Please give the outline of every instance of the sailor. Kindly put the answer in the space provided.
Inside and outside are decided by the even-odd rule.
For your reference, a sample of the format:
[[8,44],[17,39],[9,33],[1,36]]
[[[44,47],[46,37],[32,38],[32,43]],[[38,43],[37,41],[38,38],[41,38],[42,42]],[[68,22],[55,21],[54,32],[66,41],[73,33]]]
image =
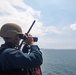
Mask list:
[[[35,68],[39,66],[41,66],[43,60],[42,56],[42,52],[41,52],[39,47],[37,46],[39,45],[34,45],[33,36],[29,34],[28,35],[24,34],[26,35],[24,36],[28,38],[24,41],[26,43],[23,48],[24,49],[20,50],[18,49],[20,40],[22,39],[18,37],[20,36],[18,35],[23,35],[22,30],[20,26],[14,23],[7,23],[3,25],[0,30],[0,35],[3,39],[5,41],[4,44],[1,45],[0,50],[0,75],[35,75],[30,73],[29,74],[29,70],[33,68]],[[30,49],[31,51],[28,55],[28,51],[26,50]],[[29,45],[29,47],[26,46]]]

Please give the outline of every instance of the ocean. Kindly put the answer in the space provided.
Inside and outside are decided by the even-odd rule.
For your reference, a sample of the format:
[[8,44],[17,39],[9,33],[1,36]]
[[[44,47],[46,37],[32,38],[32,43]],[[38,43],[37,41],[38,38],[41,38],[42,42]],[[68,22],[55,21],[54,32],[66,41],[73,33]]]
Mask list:
[[42,75],[76,75],[76,50],[64,50],[66,49],[62,50],[54,50],[50,49],[52,50],[48,49],[50,50],[46,49],[41,49],[41,50],[43,54],[43,63],[41,67],[42,73]]

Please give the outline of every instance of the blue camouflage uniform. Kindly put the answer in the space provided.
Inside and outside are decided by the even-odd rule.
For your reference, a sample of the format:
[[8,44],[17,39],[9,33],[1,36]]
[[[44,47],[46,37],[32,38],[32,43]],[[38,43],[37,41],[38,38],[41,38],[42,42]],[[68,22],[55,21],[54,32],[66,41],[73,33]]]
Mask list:
[[27,51],[27,47],[25,46],[23,47],[23,51],[19,50],[16,50],[15,47],[14,49],[10,43],[6,43],[2,45],[0,49],[0,70],[4,71],[9,70],[20,69],[24,68],[22,69],[33,68],[40,66],[41,65],[43,60],[41,51],[40,50],[38,46],[36,45],[31,45],[30,47],[31,51],[28,55]]

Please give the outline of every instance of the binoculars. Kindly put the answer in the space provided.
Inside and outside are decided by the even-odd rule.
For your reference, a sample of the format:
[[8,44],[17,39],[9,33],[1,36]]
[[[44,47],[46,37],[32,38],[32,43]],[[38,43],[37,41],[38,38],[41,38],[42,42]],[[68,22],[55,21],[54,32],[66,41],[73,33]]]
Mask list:
[[[27,38],[24,34],[20,34],[17,36],[21,39],[26,40]],[[38,37],[33,37],[34,42],[37,42],[38,41]]]

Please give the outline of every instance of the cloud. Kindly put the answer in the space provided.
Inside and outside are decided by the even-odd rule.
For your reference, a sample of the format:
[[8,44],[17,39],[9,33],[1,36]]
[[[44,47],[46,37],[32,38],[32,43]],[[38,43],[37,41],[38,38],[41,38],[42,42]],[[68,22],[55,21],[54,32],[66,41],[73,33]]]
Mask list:
[[40,11],[37,11],[35,10],[31,7],[27,5],[22,1],[24,0],[11,0],[13,1],[9,0],[1,0],[0,3],[0,27],[5,23],[10,22],[14,22],[18,24],[22,27],[24,32],[26,31],[24,30],[28,31],[27,30],[30,26],[34,20],[36,20],[36,24],[38,24],[34,26],[37,28],[38,28],[37,30],[39,31],[41,30],[38,30],[40,26],[41,28],[41,25],[42,23],[38,21],[38,17],[39,18],[41,14]]
[[14,1],[9,0],[5,1],[7,0],[1,0],[0,3],[0,16],[1,14],[0,19],[0,25],[4,25],[2,24],[9,22],[14,22],[18,24],[22,27],[23,31],[23,32],[27,32],[33,21],[34,20],[36,19],[36,21],[35,25],[31,31],[31,33],[35,34],[33,35],[38,35],[42,36],[48,33],[63,34],[61,32],[57,27],[51,26],[44,27],[43,23],[38,21],[39,16],[40,18],[41,13],[42,12],[38,11],[35,10],[31,7],[27,5],[22,1],[24,0],[12,0]]
[[39,38],[39,40],[38,44],[41,48],[45,48],[46,50],[46,48],[51,49],[49,48],[54,49],[76,49],[76,39],[74,38],[72,38],[68,37],[70,38],[65,38],[66,36],[62,38],[60,37],[56,38],[58,37],[53,37],[53,39],[51,34],[51,37],[45,38],[47,37]]
[[72,24],[71,23],[70,27],[72,30],[76,30],[76,23]]
[[[40,11],[37,11],[31,8],[31,7],[25,4],[24,4],[23,0],[13,0],[13,1],[8,0],[6,1],[6,0],[3,0],[0,2],[0,9],[1,9],[0,13],[3,13],[4,12],[5,15],[7,13],[13,16],[16,16],[17,17],[19,16],[20,17],[20,15],[21,15],[21,17],[25,17],[26,16],[27,17],[28,16],[29,17],[29,15],[33,15],[34,17],[37,16],[39,17],[40,16]],[[19,9],[19,10],[23,10],[24,9],[24,11],[22,12],[22,14],[21,14],[21,12],[18,11],[18,8],[20,8],[21,7],[22,9]],[[15,6],[17,6],[16,8]],[[26,14],[24,14],[25,12]],[[26,15],[27,14],[27,16]],[[23,14],[23,15],[22,14]],[[24,16],[23,16],[24,15]],[[34,16],[35,15],[35,16]]]
[[51,35],[51,33],[58,34],[63,34],[63,31],[59,28],[52,25],[50,26],[44,27],[44,29],[46,33],[50,33]]

